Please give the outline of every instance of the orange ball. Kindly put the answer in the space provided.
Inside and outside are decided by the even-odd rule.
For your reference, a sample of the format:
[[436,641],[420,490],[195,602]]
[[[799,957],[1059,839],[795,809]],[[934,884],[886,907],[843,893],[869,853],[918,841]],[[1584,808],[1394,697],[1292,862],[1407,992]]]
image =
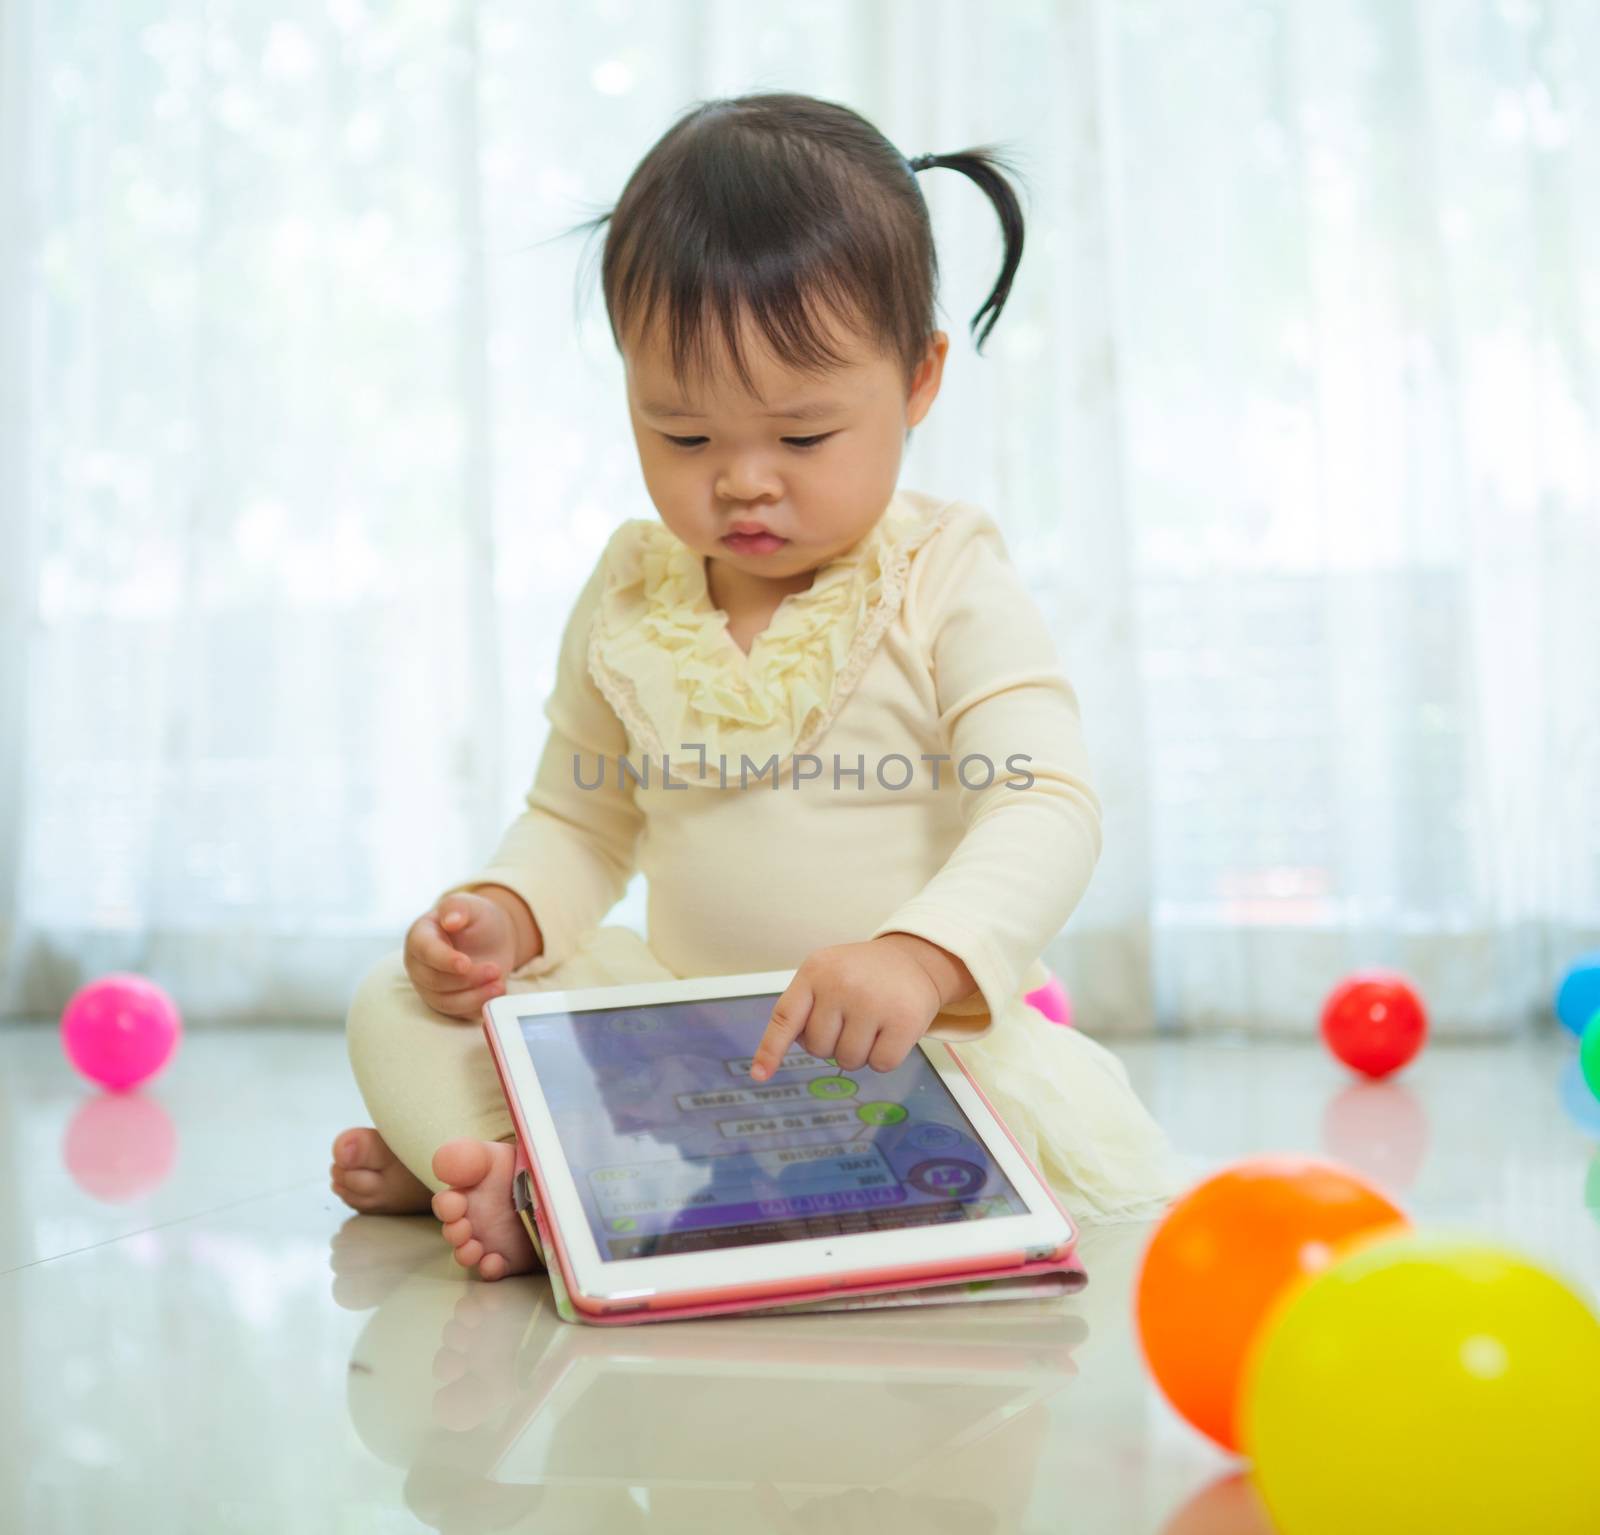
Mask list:
[[1367,1235],[1411,1225],[1404,1213],[1372,1185],[1338,1164],[1299,1156],[1265,1156],[1236,1163],[1198,1184],[1173,1205],[1146,1248],[1136,1285],[1136,1325],[1148,1367],[1172,1406],[1192,1425],[1226,1450],[1238,1452],[1241,1369],[1257,1328],[1286,1286],[1327,1266],[1341,1252]]

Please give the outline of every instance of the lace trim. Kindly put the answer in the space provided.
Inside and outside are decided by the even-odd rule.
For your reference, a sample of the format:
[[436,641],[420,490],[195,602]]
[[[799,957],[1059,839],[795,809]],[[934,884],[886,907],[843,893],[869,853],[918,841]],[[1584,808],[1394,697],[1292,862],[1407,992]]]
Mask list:
[[602,657],[604,635],[597,612],[591,628],[587,656],[590,674],[630,734],[637,738],[647,754],[656,755],[664,751],[653,722],[646,713],[638,697],[637,689],[632,678],[609,667]]
[[[780,764],[816,745],[830,728],[870,664],[884,632],[902,606],[912,556],[951,519],[962,503],[953,498],[927,513],[903,535],[889,529],[887,512],[861,546],[863,559],[876,555],[877,571],[866,587],[867,613],[831,680],[826,703],[820,708],[812,707],[807,724],[779,756]],[[669,755],[632,675],[609,663],[604,652],[616,635],[606,627],[606,598],[619,582],[614,574],[591,623],[587,654],[589,673],[624,725],[648,755]],[[843,621],[826,610],[831,591],[818,591],[823,606],[807,612],[802,602],[800,622],[789,632],[774,632],[773,624],[758,637],[747,660],[754,660],[755,647],[771,634],[775,643],[764,654],[781,653],[785,642],[796,649],[797,657],[805,659],[828,623]],[[664,621],[705,661],[709,616],[699,612],[686,622],[681,602],[667,610]],[[726,617],[713,608],[714,637],[744,658],[726,628]],[[663,622],[662,614],[649,612],[650,599],[657,596],[644,572],[647,561],[640,550],[641,579],[646,587],[647,614],[634,622]],[[686,774],[675,781],[718,787],[718,778],[708,768],[704,775]],[[640,530],[644,537],[662,534],[653,523]],[[746,690],[751,697],[763,699],[762,689],[752,686]],[[737,718],[712,710],[711,718]],[[657,567],[658,582],[667,567]]]
[[795,745],[791,755],[809,751],[825,734],[850,696],[876,651],[880,639],[889,624],[900,611],[911,559],[914,553],[951,519],[959,503],[953,500],[944,504],[909,538],[891,546],[887,563],[883,565],[878,598],[836,678],[828,705],[814,724]]

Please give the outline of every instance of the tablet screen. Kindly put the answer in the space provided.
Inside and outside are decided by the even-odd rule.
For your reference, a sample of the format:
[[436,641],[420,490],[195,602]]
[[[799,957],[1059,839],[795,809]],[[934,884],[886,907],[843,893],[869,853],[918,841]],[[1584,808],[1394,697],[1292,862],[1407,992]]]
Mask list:
[[1025,1213],[1029,1210],[921,1049],[888,1074],[865,1067],[850,1073],[793,1045],[772,1077],[759,1082],[749,1076],[752,1054],[769,1021],[776,994],[519,1017],[520,1029],[548,1103],[600,1256],[610,1261]]

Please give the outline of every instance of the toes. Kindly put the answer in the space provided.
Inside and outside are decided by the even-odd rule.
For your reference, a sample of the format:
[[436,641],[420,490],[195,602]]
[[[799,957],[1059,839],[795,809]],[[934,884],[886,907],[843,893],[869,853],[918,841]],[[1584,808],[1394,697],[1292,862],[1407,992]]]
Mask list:
[[[465,1268],[477,1267],[482,1278],[493,1281],[518,1270],[514,1255],[496,1250],[506,1244],[501,1213],[509,1204],[507,1186],[513,1153],[509,1146],[461,1137],[439,1146],[430,1163],[435,1177],[451,1186],[433,1195],[429,1204],[441,1224],[441,1233],[452,1246],[456,1263]],[[475,1200],[481,1205],[476,1234],[469,1212]],[[514,1232],[511,1239],[515,1243],[521,1232]]]
[[344,1131],[334,1139],[333,1157],[336,1164],[348,1169],[360,1166],[376,1166],[382,1161],[375,1144],[378,1139],[374,1130],[365,1128],[355,1128]]
[[464,1138],[444,1142],[435,1152],[432,1161],[432,1168],[435,1175],[444,1182],[459,1188],[477,1186],[488,1174],[491,1167],[490,1149],[485,1142]]
[[508,1260],[501,1254],[492,1252],[483,1257],[479,1265],[479,1273],[483,1279],[492,1281],[503,1277],[509,1268]]
[[382,1191],[384,1180],[382,1174],[369,1168],[353,1167],[344,1169],[341,1181],[346,1189],[355,1195],[374,1196]]

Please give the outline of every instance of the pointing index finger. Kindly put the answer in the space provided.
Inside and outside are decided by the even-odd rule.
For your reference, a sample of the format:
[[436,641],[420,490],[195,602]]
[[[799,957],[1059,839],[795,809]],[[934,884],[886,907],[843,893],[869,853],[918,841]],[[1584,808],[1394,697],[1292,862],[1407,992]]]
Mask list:
[[766,1080],[781,1061],[788,1047],[802,1032],[809,1018],[814,1000],[810,987],[797,975],[775,1004],[766,1030],[752,1059],[751,1075],[758,1080]]

